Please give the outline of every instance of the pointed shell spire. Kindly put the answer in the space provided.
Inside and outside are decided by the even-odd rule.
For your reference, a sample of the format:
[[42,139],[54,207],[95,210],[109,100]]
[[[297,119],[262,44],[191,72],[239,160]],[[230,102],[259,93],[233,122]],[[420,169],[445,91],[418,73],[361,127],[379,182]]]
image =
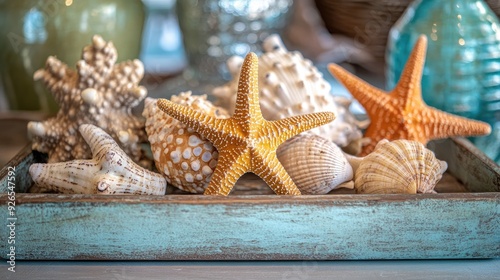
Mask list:
[[88,160],[75,160],[66,162],[43,164],[31,164],[29,172],[33,180],[40,190],[47,192],[53,192],[73,194],[141,194],[160,195],[165,194],[166,188],[166,181],[164,177],[159,174],[152,172],[141,167],[136,164],[129,158],[112,138],[101,129],[93,125],[85,124],[80,126],[80,132],[92,151],[93,158]]

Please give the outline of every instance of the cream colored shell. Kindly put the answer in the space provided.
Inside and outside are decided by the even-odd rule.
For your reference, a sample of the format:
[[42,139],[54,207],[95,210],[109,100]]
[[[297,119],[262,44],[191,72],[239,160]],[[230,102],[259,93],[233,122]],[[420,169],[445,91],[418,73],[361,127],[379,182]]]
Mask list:
[[65,162],[42,164],[32,164],[29,169],[29,173],[36,186],[36,190],[40,192],[53,192],[69,194],[138,194],[161,195],[165,194],[167,184],[165,178],[160,174],[149,171],[139,166],[132,161],[111,137],[100,128],[89,124],[84,124],[79,127],[79,131],[84,139],[89,145],[92,152],[93,158],[88,160],[74,160]]
[[[278,35],[271,35],[264,41],[263,46],[265,53],[259,57],[259,79],[260,103],[263,116],[268,120],[277,120],[292,116],[318,112],[330,111],[335,113],[336,118],[333,122],[311,130],[311,132],[331,140],[341,147],[347,146],[352,142],[362,138],[361,128],[367,127],[368,122],[358,122],[349,110],[351,100],[344,97],[331,95],[331,87],[311,61],[306,59],[298,52],[289,52],[284,46]],[[227,63],[228,67],[234,79],[226,84],[213,90],[212,94],[217,97],[218,104],[233,113],[240,69],[243,59],[239,57],[231,57]]]
[[411,194],[420,193],[435,193],[434,188],[447,168],[447,163],[437,159],[432,151],[427,149],[424,145],[416,141],[404,140],[398,140],[390,142],[387,140],[382,140],[377,145],[374,151],[362,159],[355,173],[355,188],[357,193],[372,194],[380,194],[407,193]]
[[304,133],[289,140],[280,146],[277,151],[278,158],[302,194],[325,194],[338,187],[343,183],[352,180],[353,176],[353,171],[342,151],[336,144],[320,136],[308,133]]
[[52,56],[47,59],[45,68],[38,70],[34,73],[34,79],[42,81],[45,86],[52,94],[59,106],[59,110],[56,115],[42,122],[29,122],[28,127],[28,134],[32,141],[32,149],[48,154],[48,163],[62,162],[74,159],[87,159],[92,156],[89,147],[78,132],[79,126],[83,124],[93,124],[106,131],[134,161],[146,165],[140,143],[146,142],[146,134],[144,130],[144,120],[131,112],[147,96],[147,89],[139,84],[144,74],[143,64],[138,59],[116,63],[118,55],[114,43],[104,41],[102,37],[94,35],[91,44],[83,48],[81,59],[76,63],[76,70],[71,68],[56,58]]
[[[215,147],[207,139],[202,136],[162,111],[157,106],[157,99],[147,98],[145,104],[143,115],[146,119],[146,130],[157,169],[166,176],[168,183],[182,190],[193,193],[203,193],[210,180],[217,163],[218,153]],[[191,92],[183,92],[176,96],[172,96],[171,101],[182,105],[189,106],[201,112],[221,118],[227,118],[228,114],[224,109],[214,106],[211,102],[206,99],[206,95],[200,96],[191,95]]]

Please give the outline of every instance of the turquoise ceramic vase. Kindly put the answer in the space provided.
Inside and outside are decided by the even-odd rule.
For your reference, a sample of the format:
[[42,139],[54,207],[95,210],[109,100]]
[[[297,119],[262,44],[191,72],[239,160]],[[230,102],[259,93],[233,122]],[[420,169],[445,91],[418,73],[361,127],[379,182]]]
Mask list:
[[[428,38],[428,45],[426,61],[422,81],[422,95],[425,102],[429,105],[454,114],[488,122],[494,129],[491,138],[499,134],[494,130],[499,128],[500,116],[500,29],[499,20],[485,2],[481,0],[417,0],[412,3],[390,31],[386,56],[386,80],[388,90],[392,89],[397,82],[407,59],[419,35],[424,33]],[[495,148],[487,154],[497,160],[499,156],[500,144],[498,138],[494,138],[493,143],[497,143]]]
[[142,1],[138,0],[53,0],[49,1],[41,0],[0,0],[0,76],[3,86],[3,91],[7,98],[11,110],[39,110],[47,112],[54,112],[57,108],[51,96],[41,84],[33,81],[33,75],[35,71],[43,67],[48,56],[53,55],[73,68],[80,57],[83,47],[91,43],[92,36],[99,33],[106,41],[111,40],[117,48],[119,61],[138,58],[140,51],[142,31],[145,14]]

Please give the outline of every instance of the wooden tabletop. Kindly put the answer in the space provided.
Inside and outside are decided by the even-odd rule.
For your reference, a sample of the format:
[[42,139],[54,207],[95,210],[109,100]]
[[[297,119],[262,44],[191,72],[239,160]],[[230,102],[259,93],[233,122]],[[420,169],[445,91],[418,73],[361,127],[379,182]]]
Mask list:
[[30,261],[17,261],[15,273],[8,271],[6,265],[0,266],[0,279],[49,279],[53,280],[80,279],[109,279],[113,280],[124,279],[216,279],[220,280],[229,279],[267,279],[292,280],[321,279],[399,279],[403,280],[408,279],[452,279],[456,280],[467,279],[500,279],[500,259],[480,259],[478,260],[423,260],[389,261],[275,261],[235,262],[226,261],[220,262],[180,262],[170,261],[110,262],[42,261],[38,262]]

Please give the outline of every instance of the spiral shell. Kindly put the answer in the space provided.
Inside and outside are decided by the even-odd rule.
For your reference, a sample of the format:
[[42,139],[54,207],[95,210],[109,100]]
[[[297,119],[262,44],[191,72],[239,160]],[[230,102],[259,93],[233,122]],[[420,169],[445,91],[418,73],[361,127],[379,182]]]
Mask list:
[[427,149],[424,145],[416,141],[404,140],[397,140],[390,142],[384,139],[378,143],[374,151],[362,159],[355,173],[355,188],[357,193],[372,194],[411,193],[409,194],[422,193],[435,193],[434,188],[447,168],[447,163],[437,159],[432,151]]
[[338,146],[332,142],[324,138],[314,134],[306,133],[297,136],[289,140],[280,146],[277,151],[278,158],[302,194],[325,194],[336,188],[343,183],[352,180],[353,176],[353,170]]
[[79,126],[79,131],[83,138],[90,147],[92,154],[92,159],[81,159],[55,163],[35,163],[30,166],[29,171],[31,177],[35,184],[31,191],[44,192],[52,192],[68,194],[125,194],[164,195],[166,190],[166,179],[160,174],[154,173],[139,166],[122,150],[112,137],[99,127],[89,124],[84,124]]
[[[193,193],[203,193],[210,180],[217,163],[218,153],[215,147],[207,139],[157,108],[156,99],[146,98],[143,114],[146,119],[146,130],[157,169],[166,176],[167,182],[182,190]],[[171,101],[182,105],[189,106],[204,113],[221,118],[227,118],[228,114],[224,109],[214,106],[211,102],[206,99],[206,95],[198,96],[191,95],[191,92],[184,92],[171,97]]]
[[[311,130],[315,134],[325,137],[340,146],[344,147],[357,140],[362,138],[361,128],[365,128],[369,122],[359,122],[349,110],[351,100],[344,97],[331,95],[331,87],[311,61],[306,59],[298,52],[290,52],[286,49],[278,35],[273,35],[264,40],[263,46],[265,53],[259,57],[259,77],[260,103],[263,116],[268,120],[275,120],[297,115],[317,112],[330,111],[335,113],[336,118],[333,122]],[[227,63],[228,67],[234,79],[226,84],[213,90],[212,94],[218,98],[217,104],[233,112],[240,68],[243,58],[239,57],[231,57]]]

